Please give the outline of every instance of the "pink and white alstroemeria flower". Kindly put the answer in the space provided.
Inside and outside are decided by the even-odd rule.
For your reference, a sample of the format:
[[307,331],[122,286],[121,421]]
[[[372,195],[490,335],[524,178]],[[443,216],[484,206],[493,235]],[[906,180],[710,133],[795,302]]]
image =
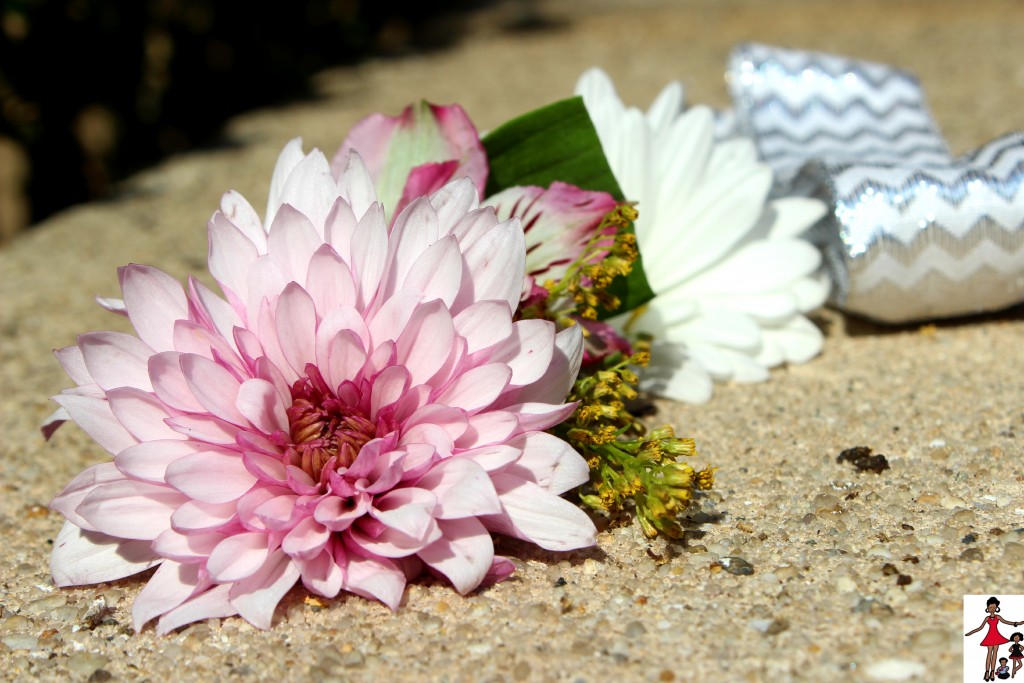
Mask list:
[[352,128],[332,161],[332,171],[338,177],[347,166],[353,149],[357,150],[372,178],[381,203],[391,212],[390,217],[396,216],[416,197],[429,195],[453,179],[468,177],[481,193],[485,187],[488,175],[488,165],[485,151],[475,127],[459,105],[439,106],[422,101],[406,107],[400,115],[392,117],[377,113],[365,117]]
[[291,142],[278,160],[265,222],[238,193],[227,193],[209,224],[210,268],[224,298],[192,278],[184,290],[175,278],[153,268],[131,264],[120,271],[123,300],[107,306],[125,311],[137,335],[94,331],[56,354],[77,386],[57,395],[58,419],[72,419],[114,457],[77,476],[51,503],[67,520],[55,543],[50,567],[57,586],[111,581],[160,565],[132,606],[136,629],[157,617],[160,634],[197,620],[238,614],[258,627],[269,628],[277,602],[296,582],[329,599],[344,590],[398,607],[407,580],[425,569],[446,578],[461,594],[511,573],[512,563],[494,553],[491,532],[517,537],[551,550],[568,550],[594,544],[595,526],[579,508],[558,496],[588,480],[588,465],[568,444],[544,431],[564,420],[575,407],[564,402],[583,355],[581,333],[543,320],[513,321],[524,279],[525,245],[519,220],[499,221],[492,207],[479,207],[477,188],[464,178],[410,201],[390,225],[358,154],[334,175],[321,152],[302,153],[300,140]]
[[[407,108],[396,118],[374,113],[354,126],[331,163],[336,173],[346,164],[353,150],[366,160],[368,169],[382,198],[398,198],[399,209],[407,203],[407,197],[430,192],[452,178],[469,177],[479,191],[483,204],[494,206],[500,220],[519,217],[525,234],[527,274],[538,281],[561,278],[567,267],[582,254],[602,220],[618,204],[608,193],[584,190],[561,182],[554,182],[549,189],[533,186],[512,187],[487,198],[482,197],[489,171],[486,155],[477,130],[459,105],[441,106],[423,103]],[[532,282],[528,280],[523,292],[529,292]]]

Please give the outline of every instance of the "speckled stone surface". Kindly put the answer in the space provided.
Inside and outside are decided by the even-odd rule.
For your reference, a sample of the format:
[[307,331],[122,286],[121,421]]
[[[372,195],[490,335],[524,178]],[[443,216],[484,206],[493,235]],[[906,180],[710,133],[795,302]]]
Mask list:
[[[597,548],[560,556],[504,540],[499,547],[519,564],[515,579],[462,598],[441,583],[424,580],[409,587],[398,614],[363,599],[311,600],[298,588],[285,598],[269,633],[232,618],[193,625],[164,638],[132,632],[128,610],[145,577],[74,589],[54,589],[48,574],[48,553],[62,520],[44,506],[77,471],[104,458],[104,452],[72,425],[45,444],[36,426],[54,408],[46,399],[69,383],[50,353],[86,330],[125,329],[124,320],[98,309],[91,297],[116,294],[116,266],[131,262],[154,264],[179,277],[205,271],[205,222],[223,191],[234,187],[260,206],[278,150],[294,135],[331,153],[357,118],[374,111],[395,112],[415,98],[462,103],[482,129],[570,93],[580,71],[595,63],[611,72],[626,100],[646,105],[668,79],[687,82],[690,102],[728,104],[722,77],[729,48],[743,39],[828,51],[900,65],[919,74],[937,120],[958,154],[1024,124],[1024,6],[1017,0],[865,0],[856,2],[724,0],[589,2],[584,13],[570,0],[542,0],[526,6],[548,21],[546,30],[516,33],[500,28],[528,10],[500,5],[474,20],[475,29],[450,51],[322,74],[319,101],[243,115],[230,124],[225,147],[175,158],[130,180],[117,200],[70,209],[0,250],[0,582],[0,677],[12,680],[239,681],[614,681],[961,680],[963,593],[1024,593],[1024,402],[1024,310],[924,327],[887,329],[824,310],[817,318],[827,334],[823,355],[806,365],[781,369],[764,385],[720,387],[707,406],[660,404],[657,417],[696,437],[703,457],[719,467],[718,488],[694,511],[686,543],[648,542],[634,525],[603,530]],[[891,468],[877,475],[835,462],[839,451],[865,445],[886,455]]]

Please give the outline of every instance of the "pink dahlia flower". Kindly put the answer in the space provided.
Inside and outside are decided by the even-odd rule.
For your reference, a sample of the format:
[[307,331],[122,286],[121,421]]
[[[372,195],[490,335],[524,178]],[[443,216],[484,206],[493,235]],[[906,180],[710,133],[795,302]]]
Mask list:
[[465,178],[410,201],[389,227],[366,168],[356,154],[336,173],[318,150],[304,156],[298,139],[286,147],[275,168],[265,223],[238,193],[228,193],[209,224],[209,266],[225,298],[190,278],[187,289],[162,271],[134,264],[119,270],[123,301],[106,301],[106,307],[125,312],[138,335],[94,331],[56,354],[77,386],[54,397],[61,408],[44,430],[71,418],[115,457],[80,474],[51,503],[67,520],[56,541],[50,567],[59,586],[110,581],[160,565],[133,603],[135,629],[157,617],[160,634],[199,619],[236,615],[267,629],[279,600],[299,579],[309,591],[331,598],[343,590],[397,607],[407,580],[425,570],[447,578],[461,594],[511,573],[512,563],[494,554],[491,532],[507,534],[555,551],[593,545],[595,529],[583,511],[558,496],[588,479],[587,465],[569,445],[543,431],[565,419],[575,406],[563,402],[581,362],[581,333],[539,320],[512,321],[524,281],[525,237],[517,219],[500,222],[491,208],[479,208],[476,188]]

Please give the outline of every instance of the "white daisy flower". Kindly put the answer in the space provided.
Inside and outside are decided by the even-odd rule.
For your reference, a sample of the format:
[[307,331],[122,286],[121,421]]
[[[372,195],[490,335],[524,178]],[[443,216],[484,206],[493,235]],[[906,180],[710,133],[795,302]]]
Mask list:
[[608,76],[596,67],[583,74],[576,86],[593,121],[612,170],[626,198],[638,202],[637,239],[648,281],[657,296],[644,308],[610,321],[632,336],[646,332],[656,337],[651,364],[644,378],[645,388],[663,397],[692,402],[705,402],[712,394],[712,380],[750,382],[766,380],[770,368],[785,362],[804,363],[820,352],[823,342],[822,332],[802,314],[820,306],[828,295],[828,280],[819,272],[820,252],[800,235],[826,212],[824,203],[807,197],[767,200],[772,181],[771,168],[757,160],[753,144],[747,139],[715,140],[713,114],[708,107],[683,108],[683,88],[676,82],[665,87],[646,114],[621,102]]

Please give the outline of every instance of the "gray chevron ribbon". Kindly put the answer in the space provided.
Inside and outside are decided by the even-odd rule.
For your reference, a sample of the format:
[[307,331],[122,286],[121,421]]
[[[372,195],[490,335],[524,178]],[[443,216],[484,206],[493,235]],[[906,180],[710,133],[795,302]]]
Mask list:
[[830,207],[830,214],[812,230],[811,238],[822,247],[833,282],[832,303],[848,311],[883,322],[899,323],[997,310],[1024,300],[1024,133],[1008,134],[969,154],[953,159],[928,109],[916,77],[889,66],[818,53],[747,44],[734,49],[727,72],[736,108],[735,130],[752,138],[762,159],[776,171],[775,194],[807,194],[822,197]]

